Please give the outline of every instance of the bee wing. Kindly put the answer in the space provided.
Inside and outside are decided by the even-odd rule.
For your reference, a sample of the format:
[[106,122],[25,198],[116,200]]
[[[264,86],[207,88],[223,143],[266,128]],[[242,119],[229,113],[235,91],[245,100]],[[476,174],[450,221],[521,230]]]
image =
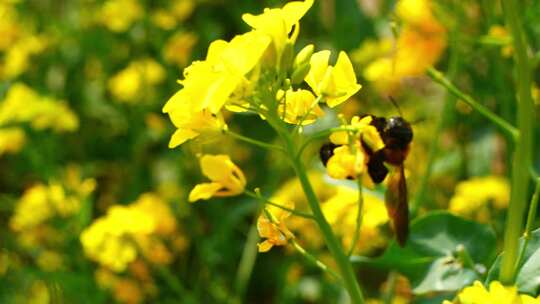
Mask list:
[[402,166],[401,164],[392,174],[389,178],[387,190],[385,195],[385,199],[387,211],[392,223],[398,244],[403,247],[405,244],[408,236],[409,224],[409,215],[407,197],[407,190],[403,164]]

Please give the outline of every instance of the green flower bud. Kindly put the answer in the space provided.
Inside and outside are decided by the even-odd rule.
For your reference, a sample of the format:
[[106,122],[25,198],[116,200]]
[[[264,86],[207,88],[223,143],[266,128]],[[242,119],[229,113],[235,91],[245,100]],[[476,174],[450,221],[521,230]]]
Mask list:
[[291,83],[296,85],[302,83],[304,79],[310,71],[311,65],[307,62],[297,68],[295,68],[291,76]]
[[285,46],[281,55],[281,59],[280,64],[281,71],[289,71],[291,67],[293,62],[294,48],[293,44],[289,42],[288,41],[285,45]]
[[306,63],[308,63],[314,51],[314,44],[310,44],[305,47],[297,54],[295,58],[293,67],[295,70]]

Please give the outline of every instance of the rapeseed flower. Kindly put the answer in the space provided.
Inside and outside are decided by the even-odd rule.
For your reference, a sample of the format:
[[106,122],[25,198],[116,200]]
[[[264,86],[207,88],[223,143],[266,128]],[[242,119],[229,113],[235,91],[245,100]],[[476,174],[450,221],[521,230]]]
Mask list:
[[[384,143],[375,127],[370,124],[372,119],[370,115],[362,118],[355,116],[351,119],[351,123],[347,126],[352,131],[341,131],[333,133],[330,137],[330,141],[337,146],[333,151],[333,155],[326,164],[327,170],[329,176],[338,179],[353,179],[361,175],[367,170],[366,168],[369,157],[365,151],[362,141],[374,152],[384,147]],[[365,182],[369,183],[368,175],[366,174]]]
[[285,92],[282,91],[278,92],[278,100],[283,98],[284,102],[279,105],[278,110],[278,114],[283,118],[285,122],[292,124],[300,124],[305,125],[313,123],[316,119],[324,114],[315,97],[309,90],[294,90],[290,89]]
[[446,30],[434,16],[431,0],[400,0],[396,5],[396,14],[400,21],[402,21],[402,26],[398,34],[395,50],[388,56],[382,57],[375,60],[364,70],[364,77],[370,81],[374,82],[375,87],[380,91],[388,93],[399,89],[402,79],[409,77],[421,76],[429,66],[431,66],[439,59],[446,47]]
[[[290,212],[275,206],[271,205],[266,207],[264,212],[259,217],[257,221],[257,229],[260,237],[265,240],[257,244],[259,252],[266,252],[275,246],[284,246],[288,244],[288,240],[293,237],[292,233],[290,232],[285,224],[285,220],[290,216]],[[272,198],[271,201],[289,209],[294,209],[294,203],[289,201],[287,202],[276,200],[276,198]]]
[[98,20],[110,30],[114,32],[125,32],[130,28],[132,24],[142,18],[144,12],[142,7],[137,0],[107,0],[103,5],[98,13]]
[[[314,2],[313,0],[307,0],[303,1],[294,1],[286,3],[282,8],[265,9],[263,13],[258,15],[249,14],[249,13],[243,15],[242,18],[245,22],[255,30],[271,37],[277,60],[274,61],[278,66],[281,61],[282,54],[287,43],[294,44],[298,35],[299,27],[299,21],[307,12],[310,9]],[[294,31],[292,34],[291,32],[294,26]]]
[[330,107],[334,107],[344,102],[357,92],[362,87],[357,82],[356,76],[351,61],[345,52],[340,52],[337,60],[334,66],[329,66],[330,51],[321,51],[313,54],[310,60],[310,69],[305,78],[306,83],[310,86],[317,96],[322,96],[323,98]]
[[519,294],[517,288],[514,286],[504,286],[498,281],[492,281],[489,285],[488,290],[480,281],[475,281],[472,285],[465,288],[461,291],[459,293],[454,301],[444,301],[443,304],[536,304],[540,303],[540,297],[536,298],[523,294]]
[[167,42],[163,52],[164,57],[167,62],[176,64],[181,67],[183,67],[187,64],[190,57],[192,49],[196,44],[198,39],[197,35],[191,32],[178,32],[173,35]]
[[162,82],[165,78],[165,71],[163,67],[153,59],[143,59],[132,62],[124,69],[119,72],[110,79],[108,85],[112,95],[114,96],[116,100],[124,102],[135,102],[141,99],[146,93],[148,87],[156,85]]
[[501,210],[507,207],[510,199],[510,187],[506,178],[498,176],[487,176],[485,177],[477,177],[461,182],[456,186],[455,193],[449,203],[449,211],[455,214],[475,219],[481,222],[488,222],[494,210]]
[[200,159],[200,163],[203,174],[209,178],[211,182],[196,185],[191,191],[189,195],[189,201],[194,202],[201,199],[206,200],[212,197],[234,196],[243,193],[246,184],[246,180],[244,175],[240,168],[234,164],[228,155],[203,155]]
[[76,130],[79,126],[79,122],[76,115],[64,102],[48,97],[43,97],[26,85],[21,83],[15,83],[9,89],[4,99],[0,103],[0,126],[8,124],[29,122],[33,128],[40,130],[49,128],[59,132],[68,132]]
[[83,231],[80,237],[86,255],[92,259],[114,271],[121,272],[141,254],[151,262],[161,264],[168,264],[172,258],[171,253],[157,236],[169,236],[176,233],[176,222],[168,206],[163,201],[153,194],[143,194],[137,201],[127,206],[117,205],[112,206],[104,217],[99,218]]
[[16,127],[11,127],[9,128],[0,128],[0,156],[4,154],[9,153],[14,154],[21,150],[25,143],[26,137],[23,129]]

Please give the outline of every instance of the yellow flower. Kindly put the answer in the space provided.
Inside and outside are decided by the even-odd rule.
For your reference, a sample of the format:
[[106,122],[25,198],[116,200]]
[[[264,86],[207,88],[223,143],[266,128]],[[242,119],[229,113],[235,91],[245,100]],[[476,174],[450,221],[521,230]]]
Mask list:
[[[188,140],[193,139],[202,134],[208,137],[215,135],[220,134],[225,126],[225,123],[221,114],[213,114],[208,110],[205,109],[201,111],[195,112],[193,108],[186,103],[180,103],[178,107],[173,112],[169,113],[170,118],[174,125],[177,129],[170,139],[169,148],[177,147]],[[176,95],[170,99],[176,98]]]
[[11,79],[15,78],[27,70],[31,65],[31,56],[41,53],[47,47],[47,41],[46,37],[27,34],[29,35],[21,38],[8,49],[5,54],[1,65],[0,66],[0,78],[7,79]]
[[422,75],[428,67],[433,65],[440,57],[446,47],[446,31],[442,25],[437,21],[432,12],[431,3],[429,0],[400,0],[396,6],[396,14],[403,23],[401,30],[398,35],[395,52],[389,57],[385,56],[374,60],[364,71],[364,77],[370,81],[374,82],[375,86],[379,91],[387,93],[399,89],[403,78],[418,76]]
[[51,205],[48,202],[48,193],[46,185],[39,184],[25,191],[23,195],[15,207],[14,214],[10,221],[10,227],[15,231],[20,231],[32,228],[43,222],[53,216],[54,212]]
[[498,42],[503,44],[503,48],[502,46],[501,51],[502,56],[507,58],[512,56],[513,52],[513,48],[511,45],[511,38],[505,27],[504,27],[500,25],[494,25],[490,27],[488,35],[489,38],[496,39]]
[[[369,159],[365,153],[362,141],[366,143],[374,152],[384,147],[384,143],[375,127],[370,125],[372,118],[368,116],[361,118],[354,116],[348,126],[352,131],[341,131],[331,134],[330,141],[339,147],[334,149],[334,155],[326,163],[327,171],[329,176],[337,179],[354,178],[365,172],[367,163]],[[368,185],[372,185],[366,173],[363,181]]]
[[[540,297],[536,299],[530,296],[523,294],[518,294],[517,288],[514,286],[509,287],[507,286],[503,286],[499,281],[492,281],[489,286],[489,290],[484,287],[481,282],[475,281],[472,286],[464,288],[457,296],[457,301],[456,301],[452,302],[457,304],[519,304],[540,303]],[[452,303],[449,300],[444,303]]]
[[65,103],[48,97],[43,97],[39,95],[29,87],[21,83],[15,83],[10,88],[4,100],[0,104],[0,126],[11,123],[31,122],[33,128],[38,129],[43,129],[50,128],[60,132],[73,131],[77,129],[79,122],[77,116],[69,109]]
[[348,99],[358,91],[362,87],[357,82],[356,76],[351,61],[345,52],[340,52],[335,65],[331,67],[328,63],[330,56],[330,51],[321,51],[313,54],[310,60],[311,69],[305,78],[305,80],[317,96],[322,96],[326,102],[330,107],[335,107]]
[[214,114],[218,113],[228,100],[231,95],[242,81],[247,81],[244,76],[248,73],[258,64],[261,57],[268,46],[269,40],[267,37],[256,32],[252,31],[245,34],[236,36],[229,42],[218,40],[211,43],[208,50],[206,60],[194,62],[184,70],[184,75],[185,79],[178,82],[184,86],[176,95],[167,102],[163,109],[164,113],[169,113],[173,112],[185,102],[194,108],[194,112],[202,111],[204,109],[208,109]]
[[175,0],[171,5],[171,10],[174,15],[178,21],[179,22],[181,22],[191,15],[195,7],[195,1],[193,0]]
[[[304,1],[293,1],[286,4],[281,8],[269,9],[265,9],[263,13],[258,15],[244,14],[241,19],[254,29],[263,33],[271,37],[277,56],[275,57],[280,58],[285,46],[288,41],[294,43],[298,34],[299,21],[307,12],[313,4],[314,0],[308,0]],[[293,27],[295,25],[295,33],[289,36]]]
[[143,9],[137,0],[107,0],[101,9],[99,17],[100,22],[106,26],[110,30],[116,32],[124,32],[130,28],[133,23],[143,17]]
[[18,21],[18,16],[17,11],[13,3],[9,3],[9,1],[3,1],[0,5],[0,50],[5,50],[12,46],[15,41],[19,38],[23,31],[19,22]]
[[291,124],[296,124],[301,123],[305,125],[313,123],[316,119],[325,114],[319,106],[315,97],[309,90],[296,90],[289,89],[284,94],[282,90],[278,94],[278,101],[283,98],[284,102],[280,103],[278,110],[280,117],[284,117],[284,121]]
[[[267,206],[264,213],[259,216],[257,223],[257,229],[261,238],[265,239],[265,240],[257,244],[259,252],[267,252],[274,246],[285,246],[290,238],[292,237],[292,233],[287,228],[284,221],[290,214],[290,212],[275,206]],[[290,201],[285,202],[275,198],[270,200],[275,203],[290,209],[294,209],[294,203]]]
[[167,62],[173,63],[178,65],[182,67],[186,65],[188,61],[191,54],[192,49],[197,42],[198,38],[197,38],[196,34],[189,32],[178,32],[171,37],[166,44],[164,51],[164,57]]
[[24,146],[26,139],[24,131],[20,128],[16,127],[10,128],[4,128],[0,129],[0,156],[6,153],[17,153]]
[[169,30],[174,29],[177,25],[177,21],[173,13],[165,9],[157,9],[152,13],[151,18],[152,22],[158,27],[164,30]]
[[131,62],[128,67],[114,75],[109,81],[108,86],[113,96],[118,100],[124,102],[135,102],[143,97],[148,86],[158,84],[164,80],[165,76],[165,69],[158,63],[150,58]]
[[485,177],[476,177],[459,183],[456,187],[455,193],[449,203],[449,209],[452,213],[463,216],[475,218],[482,222],[488,221],[491,216],[493,207],[498,210],[504,209],[508,206],[510,191],[510,187],[508,182],[505,178],[497,176],[487,176]]
[[[337,188],[337,193],[322,203],[322,209],[325,216],[335,232],[343,237],[343,242],[345,247],[349,249],[355,237],[354,235],[356,224],[358,208],[358,190],[342,186]],[[363,192],[363,198],[364,202],[362,212],[362,224],[360,230],[360,234],[357,240],[356,249],[361,252],[366,252],[372,249],[382,247],[385,243],[385,239],[382,233],[381,226],[387,223],[389,220],[385,206],[382,199],[368,192]]]
[[233,163],[228,155],[203,155],[200,160],[200,163],[203,174],[208,177],[211,181],[210,183],[204,183],[196,185],[191,191],[189,195],[189,201],[192,202],[202,199],[206,200],[214,196],[219,197],[237,195],[243,193],[246,183],[245,177],[242,171]]

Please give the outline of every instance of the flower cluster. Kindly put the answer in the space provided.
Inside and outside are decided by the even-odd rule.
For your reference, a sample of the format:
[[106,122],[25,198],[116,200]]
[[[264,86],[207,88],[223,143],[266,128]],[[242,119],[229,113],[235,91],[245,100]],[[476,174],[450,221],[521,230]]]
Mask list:
[[127,206],[115,205],[110,208],[105,216],[99,218],[83,231],[80,237],[86,255],[106,267],[117,272],[123,272],[130,263],[136,260],[139,254],[152,263],[161,264],[169,264],[173,259],[172,253],[165,244],[163,239],[167,237],[171,239],[178,234],[176,220],[167,204],[154,194],[142,194],[137,201]]
[[141,99],[142,96],[147,96],[148,88],[154,85],[161,83],[165,78],[165,69],[158,63],[151,59],[142,59],[144,60],[133,61],[125,68],[112,77],[109,81],[109,90],[116,100],[123,102],[135,102]]
[[[446,47],[446,30],[441,24],[435,16],[432,1],[428,0],[401,0],[397,2],[395,11],[398,18],[402,24],[397,35],[397,40],[393,49],[388,49],[388,43],[384,42],[380,45],[374,48],[388,51],[388,56],[381,57],[376,59],[369,64],[364,71],[364,77],[368,80],[374,83],[375,87],[381,92],[386,93],[391,93],[399,88],[403,79],[407,77],[421,76],[427,68],[436,63],[442,54]],[[370,44],[366,46],[373,49],[374,45]],[[363,54],[370,53],[365,50]]]
[[[271,121],[279,119],[291,124],[306,124],[314,122],[317,117],[324,115],[318,104],[323,101],[330,107],[334,107],[345,101],[360,89],[350,60],[344,52],[340,52],[334,66],[329,63],[331,52],[327,51],[314,52],[314,45],[308,45],[294,56],[293,49],[299,30],[299,21],[313,4],[313,0],[289,2],[282,9],[267,9],[260,15],[244,14],[242,18],[248,25],[252,27],[252,31],[236,36],[229,41],[217,40],[210,44],[205,60],[196,61],[184,70],[184,79],[178,82],[183,86],[164,106],[163,112],[168,113],[177,130],[172,136],[169,146],[174,147],[202,135],[216,134],[225,127],[222,111],[252,111]],[[304,81],[311,90],[306,90],[301,86]]]
[[519,294],[516,287],[512,286],[512,287],[503,286],[500,282],[496,281],[490,282],[488,290],[480,281],[475,281],[472,286],[466,287],[458,294],[456,299],[452,302],[448,301],[444,301],[443,304],[491,304],[495,303],[506,304],[536,304],[540,303],[540,297],[534,298],[525,294]]
[[485,177],[476,177],[460,182],[456,187],[454,195],[450,200],[448,209],[455,214],[475,219],[481,222],[488,222],[492,217],[494,210],[500,210],[505,209],[508,205],[510,197],[510,187],[508,182],[505,178],[498,176],[487,176]]

